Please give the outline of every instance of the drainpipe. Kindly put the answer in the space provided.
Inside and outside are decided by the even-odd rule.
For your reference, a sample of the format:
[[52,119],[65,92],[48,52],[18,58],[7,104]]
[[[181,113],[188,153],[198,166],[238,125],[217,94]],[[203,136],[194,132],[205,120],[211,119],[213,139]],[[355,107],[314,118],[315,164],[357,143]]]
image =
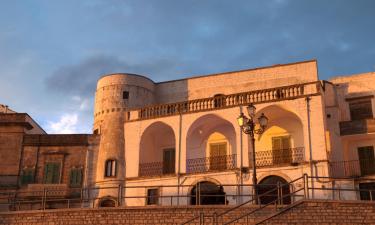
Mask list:
[[[307,116],[308,133],[309,149],[309,155],[310,173],[311,175],[309,176],[314,176],[313,171],[313,156],[312,151],[311,134],[311,129],[310,112],[310,103],[311,97],[306,97]],[[312,197],[314,200],[314,178],[311,178]]]
[[[239,205],[240,203],[241,205],[243,196],[242,197],[243,189],[243,170],[242,172],[243,164],[243,138],[242,133],[243,135],[242,129],[243,128],[239,127],[240,133],[240,187],[239,192],[240,196],[240,200]],[[240,115],[243,111],[242,106],[240,106]]]
[[178,158],[178,163],[177,174],[178,182],[177,189],[178,187],[177,194],[178,194],[177,201],[177,205],[179,205],[180,189],[180,170],[181,154],[181,148],[182,142],[181,144],[182,128],[182,114],[180,110],[179,117],[179,135]]

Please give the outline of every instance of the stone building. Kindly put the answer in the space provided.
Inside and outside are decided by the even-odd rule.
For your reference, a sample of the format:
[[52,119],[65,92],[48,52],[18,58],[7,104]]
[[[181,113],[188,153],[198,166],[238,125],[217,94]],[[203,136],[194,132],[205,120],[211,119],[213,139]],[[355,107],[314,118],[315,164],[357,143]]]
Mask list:
[[[48,135],[27,113],[16,113],[4,105],[0,105],[0,189],[21,199],[37,199],[42,196],[51,198],[46,207],[59,207],[69,199],[68,204],[74,204],[74,198],[89,199],[83,204],[97,206],[117,206],[221,204],[236,204],[250,198],[253,192],[252,179],[253,170],[252,145],[248,136],[244,134],[237,123],[237,119],[241,113],[247,114],[246,108],[250,103],[256,106],[255,122],[263,113],[268,119],[267,125],[260,134],[255,135],[255,157],[259,192],[265,192],[277,184],[291,182],[305,174],[316,177],[311,179],[311,185],[318,188],[330,187],[375,188],[375,183],[364,181],[375,173],[374,147],[375,143],[374,97],[375,89],[375,72],[333,78],[329,81],[319,80],[317,61],[307,61],[189,78],[156,83],[144,76],[133,74],[111,74],[101,77],[98,81],[95,98],[93,134]],[[367,199],[369,194],[347,193],[343,197],[349,199]],[[314,194],[323,196],[334,195],[332,191],[319,190]],[[288,193],[302,184],[296,183],[283,190]],[[336,183],[329,181],[333,178],[346,178]],[[27,207],[41,207],[30,203]]]

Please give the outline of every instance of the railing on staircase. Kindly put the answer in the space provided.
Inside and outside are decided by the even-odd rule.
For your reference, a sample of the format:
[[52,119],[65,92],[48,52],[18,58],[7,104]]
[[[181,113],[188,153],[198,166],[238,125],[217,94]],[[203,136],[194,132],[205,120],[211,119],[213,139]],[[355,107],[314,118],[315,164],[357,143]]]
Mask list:
[[[246,224],[249,224],[249,217],[262,210],[269,206],[274,205],[276,211],[283,207],[285,198],[292,198],[294,203],[299,196],[301,201],[303,199],[309,198],[308,176],[305,173],[305,175],[294,180],[286,184],[278,183],[276,187],[256,196],[249,200],[234,207],[219,213],[215,212],[210,215],[206,215],[202,213],[188,220],[181,224],[182,225],[190,224],[199,220],[200,225],[205,225],[205,218],[209,218],[213,225],[220,225],[218,224],[227,225],[232,224],[244,218],[246,219]],[[258,204],[258,207],[244,214],[229,221],[225,222],[224,218],[230,213],[252,203]],[[300,186],[300,188],[297,188],[291,192],[286,194],[283,193],[283,187],[289,187]],[[274,199],[262,204],[262,198],[266,197],[274,197]],[[273,195],[276,190],[277,194]],[[303,194],[298,194],[303,191]]]

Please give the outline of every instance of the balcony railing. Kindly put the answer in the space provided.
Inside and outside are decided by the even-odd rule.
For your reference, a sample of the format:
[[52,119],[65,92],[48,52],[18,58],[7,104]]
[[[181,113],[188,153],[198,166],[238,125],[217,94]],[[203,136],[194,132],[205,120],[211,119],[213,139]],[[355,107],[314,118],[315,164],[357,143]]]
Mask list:
[[168,104],[154,105],[130,111],[127,120],[135,120],[148,119],[166,116],[205,111],[209,111],[214,109],[234,107],[251,103],[261,103],[284,100],[293,99],[308,96],[320,94],[320,83],[318,80],[317,82],[313,82],[280,87],[246,92],[227,95],[222,95],[214,97],[192,100]]
[[191,159],[187,159],[186,169],[186,173],[201,173],[213,171],[222,171],[234,169],[236,168],[236,156],[237,155],[234,154],[230,155],[224,155],[208,157]]
[[256,153],[256,166],[259,167],[282,166],[285,165],[297,165],[305,161],[304,152],[304,147],[296,147],[294,148],[280,149],[276,150],[258,151]]
[[360,120],[346,121],[340,122],[340,134],[341,136],[346,135],[359,134],[363,134],[373,132],[375,132],[375,119],[362,119],[364,120]]
[[164,161],[159,162],[139,163],[139,177],[162,176],[163,175],[173,174],[175,173],[174,166],[163,162]]
[[375,174],[375,160],[373,159],[362,159],[360,160],[340,161],[334,162],[330,162],[330,176],[338,178],[343,177],[356,177]]

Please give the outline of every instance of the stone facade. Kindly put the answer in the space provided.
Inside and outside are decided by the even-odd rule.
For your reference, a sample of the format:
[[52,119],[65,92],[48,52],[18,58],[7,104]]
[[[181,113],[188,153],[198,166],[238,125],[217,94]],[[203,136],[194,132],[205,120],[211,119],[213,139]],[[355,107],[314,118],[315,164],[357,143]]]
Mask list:
[[[6,163],[0,164],[0,189],[18,192],[50,188],[81,189],[80,198],[90,196],[90,201],[83,204],[97,206],[110,204],[104,200],[111,200],[115,206],[143,206],[147,204],[171,205],[188,205],[194,203],[192,193],[201,182],[218,185],[227,196],[224,202],[233,205],[248,199],[252,192],[252,148],[250,140],[237,125],[237,118],[241,112],[246,114],[246,106],[251,103],[255,104],[257,110],[254,120],[263,114],[268,117],[268,124],[262,134],[256,135],[255,145],[258,182],[263,184],[276,177],[285,184],[305,175],[335,178],[349,178],[355,175],[356,179],[328,183],[319,179],[315,180],[314,187],[358,187],[362,179],[371,178],[374,173],[372,162],[363,163],[363,156],[370,157],[374,155],[375,110],[374,91],[375,73],[371,73],[334,78],[330,81],[321,81],[318,77],[317,61],[309,61],[209,75],[156,83],[146,77],[133,74],[112,74],[104,76],[98,81],[95,97],[93,134],[49,135],[26,114],[17,113],[2,105],[0,109],[0,159]],[[148,202],[150,189],[155,189],[160,199],[156,202]],[[346,194],[346,199],[360,199],[358,194]],[[59,197],[70,198],[72,191],[65,191]],[[332,192],[318,191],[319,195],[329,197]],[[92,189],[90,193],[83,194],[83,190]],[[246,185],[242,189],[237,185]]]

